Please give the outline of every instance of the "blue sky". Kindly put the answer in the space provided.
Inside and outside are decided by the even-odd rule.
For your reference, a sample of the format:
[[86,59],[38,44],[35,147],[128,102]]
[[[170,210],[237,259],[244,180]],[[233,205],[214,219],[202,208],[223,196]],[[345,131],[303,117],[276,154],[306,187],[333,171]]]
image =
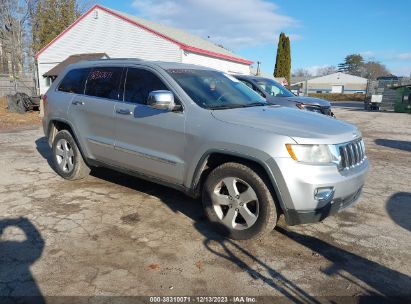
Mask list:
[[143,17],[158,22],[181,28],[208,39],[216,43],[220,43],[242,56],[255,61],[261,61],[263,70],[269,73],[273,71],[278,35],[282,31],[291,36],[292,62],[292,69],[305,68],[315,73],[317,68],[329,65],[338,65],[347,54],[360,53],[367,59],[377,60],[385,64],[393,74],[410,76],[411,72],[411,1],[407,0],[386,1],[382,0],[226,0],[142,0],[130,1],[102,0],[99,4]]

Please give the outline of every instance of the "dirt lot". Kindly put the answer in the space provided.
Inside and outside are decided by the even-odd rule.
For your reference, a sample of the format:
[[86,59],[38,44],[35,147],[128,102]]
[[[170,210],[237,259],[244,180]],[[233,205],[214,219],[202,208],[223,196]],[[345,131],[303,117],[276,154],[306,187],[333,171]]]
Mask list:
[[212,231],[204,218],[200,202],[186,197],[177,191],[107,170],[96,170],[84,181],[69,182],[58,177],[50,167],[50,151],[40,129],[0,132],[0,283],[0,295],[275,295],[295,302],[315,302],[312,296],[345,296],[372,295],[411,295],[411,115],[406,114],[366,112],[351,107],[336,109],[337,117],[357,124],[365,137],[367,152],[372,165],[361,202],[348,210],[319,224],[289,227],[282,222],[264,242],[237,242],[221,239]]

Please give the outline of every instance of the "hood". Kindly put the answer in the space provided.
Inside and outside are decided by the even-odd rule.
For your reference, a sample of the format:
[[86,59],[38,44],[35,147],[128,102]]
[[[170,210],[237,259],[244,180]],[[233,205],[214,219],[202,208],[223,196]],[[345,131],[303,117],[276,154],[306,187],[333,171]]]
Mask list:
[[268,96],[267,99],[268,102],[276,104],[283,105],[285,104],[285,101],[289,103],[289,102],[296,103],[301,103],[309,105],[315,105],[323,107],[329,107],[332,105],[328,101],[323,99],[311,97],[302,96],[286,97],[278,97]]
[[212,111],[212,115],[217,119],[224,122],[258,129],[293,138],[297,143],[304,144],[337,144],[350,141],[362,135],[355,126],[321,114],[273,105],[273,106],[242,108],[219,110]]

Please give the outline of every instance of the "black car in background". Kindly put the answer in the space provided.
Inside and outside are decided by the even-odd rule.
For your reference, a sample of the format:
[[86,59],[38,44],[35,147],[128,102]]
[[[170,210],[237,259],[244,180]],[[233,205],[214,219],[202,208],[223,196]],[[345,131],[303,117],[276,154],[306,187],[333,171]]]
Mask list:
[[298,96],[295,95],[280,84],[271,79],[257,76],[239,75],[232,75],[265,98],[270,103],[282,106],[295,108],[315,112],[334,117],[334,115],[331,109],[331,105],[328,101],[321,99],[312,97]]

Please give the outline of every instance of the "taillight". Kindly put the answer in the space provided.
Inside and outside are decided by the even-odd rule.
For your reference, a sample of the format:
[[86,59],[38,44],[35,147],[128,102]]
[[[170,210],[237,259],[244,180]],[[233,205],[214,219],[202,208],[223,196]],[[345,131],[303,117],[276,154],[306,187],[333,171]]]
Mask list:
[[44,115],[48,114],[47,113],[47,95],[43,94],[41,98],[43,103],[43,107]]

